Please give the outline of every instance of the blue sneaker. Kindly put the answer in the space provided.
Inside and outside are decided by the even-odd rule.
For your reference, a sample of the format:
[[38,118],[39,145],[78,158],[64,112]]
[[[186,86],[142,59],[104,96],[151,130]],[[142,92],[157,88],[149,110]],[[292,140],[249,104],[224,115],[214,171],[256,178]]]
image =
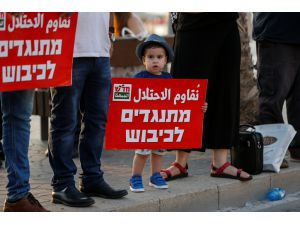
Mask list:
[[149,185],[158,189],[166,189],[168,188],[168,184],[167,183],[164,179],[160,174],[160,173],[157,172],[153,174],[150,178],[150,180]]
[[133,175],[130,179],[130,190],[133,192],[144,192],[144,189],[142,181],[142,176],[138,175]]

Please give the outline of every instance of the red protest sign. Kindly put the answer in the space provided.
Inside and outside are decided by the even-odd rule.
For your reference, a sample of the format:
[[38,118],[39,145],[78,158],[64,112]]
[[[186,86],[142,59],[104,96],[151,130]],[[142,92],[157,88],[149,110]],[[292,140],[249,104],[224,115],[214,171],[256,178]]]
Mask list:
[[0,91],[23,90],[23,89],[42,88],[56,86],[68,86],[72,84],[72,66],[74,42],[78,13],[73,13],[70,18],[60,17],[60,13],[25,13],[18,16],[14,16],[10,13],[0,12]]
[[136,78],[113,78],[113,83],[111,92],[107,126],[106,131],[106,149],[173,149],[200,148],[202,144],[203,113],[200,106],[204,105],[207,86],[207,80],[177,79],[158,79]]

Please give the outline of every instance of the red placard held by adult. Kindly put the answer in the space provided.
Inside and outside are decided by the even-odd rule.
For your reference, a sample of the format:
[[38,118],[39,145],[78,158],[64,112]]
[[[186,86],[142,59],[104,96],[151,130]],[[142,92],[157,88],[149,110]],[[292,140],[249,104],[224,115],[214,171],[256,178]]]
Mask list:
[[204,105],[207,86],[207,80],[185,79],[172,79],[122,78],[113,78],[113,83],[110,98],[110,102],[106,132],[106,149],[175,149],[198,148],[202,147],[203,112],[200,106]]
[[60,17],[61,13],[56,12],[46,13],[42,12],[28,13],[23,13],[18,16],[14,16],[10,13],[0,12],[0,91],[7,91],[58,86],[70,86],[72,83],[72,66],[74,42],[78,13],[73,13],[68,17]]

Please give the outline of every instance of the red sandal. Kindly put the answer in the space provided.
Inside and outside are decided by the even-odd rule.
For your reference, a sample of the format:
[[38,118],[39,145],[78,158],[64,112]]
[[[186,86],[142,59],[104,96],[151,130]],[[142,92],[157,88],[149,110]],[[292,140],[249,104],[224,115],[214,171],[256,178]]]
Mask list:
[[224,170],[228,167],[232,165],[228,162],[227,162],[219,168],[214,167],[216,166],[211,165],[211,166],[212,171],[210,175],[212,177],[225,178],[236,179],[242,181],[248,181],[252,179],[253,177],[251,175],[248,177],[241,177],[241,175],[242,169],[237,169],[237,173],[236,176],[224,173]]
[[167,177],[167,178],[164,179],[167,181],[174,180],[176,179],[183,178],[188,176],[188,167],[187,163],[185,167],[182,167],[178,162],[174,162],[170,165],[176,167],[179,171],[181,173],[174,175],[172,175],[170,169],[163,169],[160,171],[166,173]]

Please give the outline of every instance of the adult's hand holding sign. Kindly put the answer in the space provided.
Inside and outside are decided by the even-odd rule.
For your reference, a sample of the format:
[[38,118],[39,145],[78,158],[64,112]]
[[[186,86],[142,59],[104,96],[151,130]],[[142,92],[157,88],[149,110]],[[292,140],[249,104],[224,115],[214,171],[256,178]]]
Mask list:
[[77,20],[77,13],[73,13],[70,17],[61,16],[61,13],[45,13],[41,12],[33,13],[21,13],[16,16],[11,13],[0,12],[0,91],[7,91],[49,87],[58,86],[68,86],[72,84],[72,66],[74,43]]
[[106,132],[106,149],[173,149],[200,148],[202,144],[203,114],[201,107],[204,104],[207,86],[207,80],[177,79],[165,79],[113,78],[112,92],[111,93],[107,127]]

